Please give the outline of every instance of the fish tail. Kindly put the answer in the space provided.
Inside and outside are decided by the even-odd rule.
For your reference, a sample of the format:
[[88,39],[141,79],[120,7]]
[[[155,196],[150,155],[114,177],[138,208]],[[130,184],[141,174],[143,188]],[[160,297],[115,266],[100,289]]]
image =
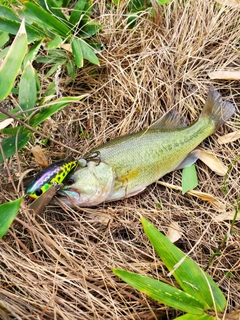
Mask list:
[[213,126],[215,131],[225,122],[232,116],[235,111],[235,108],[233,104],[229,102],[223,100],[221,94],[211,86],[209,90],[209,91],[205,105],[200,116],[200,119],[206,119],[210,120]]

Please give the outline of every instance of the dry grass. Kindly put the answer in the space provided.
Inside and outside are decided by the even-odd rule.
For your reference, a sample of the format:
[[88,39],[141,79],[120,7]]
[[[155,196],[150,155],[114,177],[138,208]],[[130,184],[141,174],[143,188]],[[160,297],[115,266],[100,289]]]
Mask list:
[[[159,304],[132,289],[114,276],[109,268],[117,267],[148,275],[169,283],[175,283],[173,279],[167,277],[167,272],[143,233],[139,220],[140,214],[152,221],[159,230],[165,232],[172,221],[177,221],[183,230],[183,236],[176,244],[187,254],[192,249],[191,256],[202,268],[206,268],[211,255],[217,251],[226,234],[229,239],[219,255],[214,259],[208,271],[223,291],[228,301],[226,313],[240,308],[239,222],[234,225],[234,233],[229,235],[230,221],[214,222],[213,217],[220,214],[207,203],[156,184],[149,187],[144,193],[129,199],[106,204],[90,210],[73,210],[49,206],[43,214],[35,216],[24,207],[0,245],[1,266],[0,319],[55,319],[59,320],[86,319],[172,319],[182,313]],[[44,124],[43,132],[50,132],[53,137],[84,154],[92,148],[114,137],[136,131],[147,126],[169,109],[173,107],[186,115],[190,122],[197,120],[211,82],[225,97],[235,103],[237,110],[235,116],[215,134],[202,143],[203,147],[212,151],[228,166],[239,154],[239,141],[219,146],[217,137],[239,128],[239,81],[210,81],[206,73],[219,69],[239,67],[239,19],[240,13],[237,9],[221,8],[213,1],[173,1],[171,5],[160,7],[155,6],[155,16],[152,20],[144,13],[133,31],[127,28],[123,5],[113,10],[106,10],[104,0],[97,1],[96,14],[103,27],[99,40],[107,47],[100,55],[101,67],[86,65],[79,73],[75,82],[66,87],[66,75],[62,75],[60,82],[62,92],[71,95],[89,93],[89,97],[79,105],[70,106]],[[227,211],[232,211],[240,192],[239,159],[230,170],[226,181],[227,195],[222,192],[223,178],[217,176],[205,165],[198,161],[199,190],[213,194],[226,204]],[[29,147],[8,162],[9,170],[15,178],[19,177],[17,164],[21,164],[21,169],[38,168]],[[76,154],[50,142],[44,151],[52,161]],[[177,171],[166,176],[163,180],[180,186],[181,173]],[[2,203],[14,199],[19,195],[2,190],[1,195]],[[3,177],[7,176],[6,168],[1,168]],[[80,128],[84,130],[84,135],[79,139]],[[161,209],[155,204],[161,202]],[[36,137],[37,144],[41,137]]]

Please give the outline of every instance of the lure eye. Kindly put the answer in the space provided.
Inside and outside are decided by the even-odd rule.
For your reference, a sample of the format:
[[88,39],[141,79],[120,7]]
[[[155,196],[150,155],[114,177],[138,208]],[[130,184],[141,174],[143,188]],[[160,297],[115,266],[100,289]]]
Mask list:
[[44,192],[40,189],[37,189],[35,192],[36,195],[39,196]]

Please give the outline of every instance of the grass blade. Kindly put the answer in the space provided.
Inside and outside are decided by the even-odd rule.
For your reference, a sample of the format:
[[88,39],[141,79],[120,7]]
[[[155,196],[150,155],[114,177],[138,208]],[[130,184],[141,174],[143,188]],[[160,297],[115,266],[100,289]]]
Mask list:
[[0,68],[0,88],[1,86],[0,95],[0,101],[4,100],[8,95],[10,93],[20,69],[22,62],[27,51],[27,40],[24,19],[15,38]]
[[192,260],[188,257],[179,249],[168,239],[154,227],[151,223],[144,218],[142,218],[141,221],[143,225],[144,230],[148,238],[161,259],[170,271],[173,271],[174,267],[183,259],[183,260],[176,269],[173,273],[173,275],[183,290],[193,296],[197,299],[201,301],[205,302],[204,310],[215,309],[219,312],[223,311],[226,305],[226,301],[224,295],[208,274],[207,274]]
[[0,238],[2,238],[7,232],[16,216],[17,216],[18,212],[19,209],[23,198],[21,198],[14,201],[5,203],[0,205]]
[[189,294],[174,287],[154,279],[144,276],[123,270],[113,269],[113,272],[123,280],[136,289],[150,297],[158,301],[174,308],[180,310],[191,313],[197,315],[201,315],[203,312],[203,306],[200,301],[197,300]]

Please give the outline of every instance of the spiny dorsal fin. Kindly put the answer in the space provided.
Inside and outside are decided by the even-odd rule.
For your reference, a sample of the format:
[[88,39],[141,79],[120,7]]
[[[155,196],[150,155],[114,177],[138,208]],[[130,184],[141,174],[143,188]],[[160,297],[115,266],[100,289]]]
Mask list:
[[187,121],[185,117],[180,117],[178,112],[174,110],[170,110],[158,120],[150,126],[150,129],[169,130],[173,130],[180,129],[187,126]]

